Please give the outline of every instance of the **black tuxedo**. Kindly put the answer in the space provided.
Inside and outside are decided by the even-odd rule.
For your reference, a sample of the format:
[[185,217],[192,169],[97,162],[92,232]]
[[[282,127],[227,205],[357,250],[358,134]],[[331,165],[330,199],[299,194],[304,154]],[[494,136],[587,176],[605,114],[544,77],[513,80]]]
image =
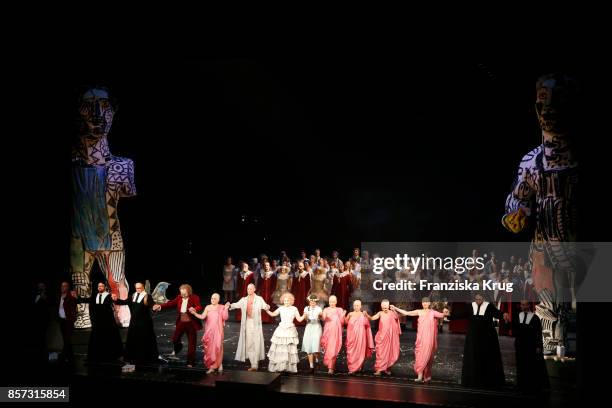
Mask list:
[[115,304],[128,305],[130,309],[131,315],[130,325],[128,331],[126,345],[126,357],[130,362],[139,363],[153,362],[157,361],[159,355],[156,337],[153,326],[151,311],[153,304],[152,298],[147,294],[138,296],[144,296],[140,302],[134,302],[134,294],[131,294],[128,299],[115,301]]
[[122,356],[123,352],[123,346],[118,327],[115,318],[112,299],[109,293],[101,303],[98,303],[98,297],[99,293],[94,293],[90,299],[78,299],[76,303],[89,303],[89,308],[92,325],[88,350],[88,360],[100,362],[105,362],[115,360]]

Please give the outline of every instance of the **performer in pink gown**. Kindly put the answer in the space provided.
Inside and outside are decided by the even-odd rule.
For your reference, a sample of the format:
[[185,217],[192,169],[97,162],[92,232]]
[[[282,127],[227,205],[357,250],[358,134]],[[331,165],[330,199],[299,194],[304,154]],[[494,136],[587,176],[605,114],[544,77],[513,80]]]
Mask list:
[[219,373],[223,372],[223,368],[222,364],[223,358],[224,323],[228,318],[228,305],[219,305],[220,295],[215,292],[211,297],[211,304],[205,307],[204,312],[199,315],[194,307],[190,308],[189,312],[200,319],[206,320],[206,324],[202,341],[204,352],[204,363],[208,370],[208,374],[218,371]]
[[322,337],[321,338],[321,346],[324,350],[323,362],[328,368],[328,374],[334,374],[337,357],[340,351],[342,344],[342,328],[346,311],[336,306],[337,302],[337,298],[333,295],[328,298],[329,306],[323,310],[322,317],[325,323]]
[[371,330],[370,322],[365,312],[361,310],[362,307],[360,299],[353,302],[353,311],[346,316],[345,321],[347,325],[346,342],[347,362],[349,375],[362,370],[363,364],[365,359],[371,357],[374,349],[374,342]]
[[437,319],[442,319],[450,314],[448,309],[444,309],[444,313],[441,313],[431,308],[431,300],[427,297],[422,298],[422,309],[407,311],[403,310],[392,305],[391,310],[406,316],[418,317],[418,324],[417,335],[415,345],[415,357],[414,370],[417,375],[416,382],[429,382],[431,379],[431,369],[437,347]]
[[399,321],[399,317],[397,313],[389,309],[390,305],[387,299],[381,300],[381,310],[373,316],[367,315],[370,320],[379,320],[378,332],[375,337],[376,360],[375,365],[375,371],[374,375],[379,376],[383,373],[390,375],[391,373],[390,369],[399,358],[400,350],[400,343],[399,338],[401,331]]

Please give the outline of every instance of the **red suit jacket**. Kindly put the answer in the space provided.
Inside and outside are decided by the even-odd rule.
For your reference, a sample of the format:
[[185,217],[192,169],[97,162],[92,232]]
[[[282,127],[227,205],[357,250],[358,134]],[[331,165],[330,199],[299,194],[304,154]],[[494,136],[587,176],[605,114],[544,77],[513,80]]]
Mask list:
[[[199,314],[203,309],[200,303],[199,296],[193,294],[188,297],[187,314],[190,316],[192,324],[196,330],[200,330],[202,326],[201,320],[196,317],[189,312],[189,308],[194,307]],[[168,309],[174,307],[176,308],[177,312],[176,324],[180,323],[180,317],[182,301],[182,296],[181,298],[180,293],[176,298],[161,305],[162,310]]]
[[[77,306],[76,299],[69,293],[67,293],[64,300],[63,306],[67,322],[72,323],[76,322],[77,311],[76,313]],[[58,302],[58,308],[61,301],[61,296]]]

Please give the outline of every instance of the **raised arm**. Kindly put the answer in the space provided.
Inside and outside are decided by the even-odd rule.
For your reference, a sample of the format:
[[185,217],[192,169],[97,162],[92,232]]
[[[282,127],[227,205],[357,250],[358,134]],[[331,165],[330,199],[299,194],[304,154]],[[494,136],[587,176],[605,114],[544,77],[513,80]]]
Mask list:
[[193,299],[194,302],[196,306],[195,307],[196,311],[199,312],[203,310],[203,308],[201,305],[199,296],[195,295],[192,295]]
[[406,311],[402,309],[392,305],[390,307],[391,310],[401,314],[405,316],[410,316],[415,317],[413,316],[418,316],[418,310]]
[[501,311],[491,304],[489,304],[487,308],[488,309],[490,308],[492,314],[494,318],[496,318],[500,320],[507,320],[508,318],[508,314],[506,313],[501,312]]
[[197,312],[196,308],[192,307],[188,311],[196,317],[203,320],[206,319],[206,318],[208,314],[208,306],[207,306],[202,313],[197,313]]
[[366,317],[370,320],[372,321],[374,320],[378,320],[380,317],[380,313],[382,312],[377,312],[374,316],[370,316],[370,315],[366,313]]
[[130,304],[129,296],[128,299],[119,299],[117,295],[115,294],[111,294],[112,301],[116,304],[121,305],[126,305]]
[[278,308],[273,312],[270,311],[268,306],[268,308],[264,309],[266,313],[270,316],[274,317],[279,315],[280,313],[280,308]]
[[237,309],[242,307],[245,301],[245,298],[241,298],[238,302],[232,303],[230,303],[228,302],[230,306],[229,305],[229,310]]
[[94,303],[92,299],[93,298],[89,298],[75,297],[75,302],[78,304],[84,303],[88,303],[92,304]]
[[349,313],[344,316],[343,322],[346,326],[350,322],[350,318],[352,313],[353,312]]
[[178,296],[174,298],[174,299],[159,305],[157,306],[160,306],[161,310],[169,309],[170,308],[174,308],[177,306],[180,296]]
[[519,166],[517,174],[511,191],[506,200],[505,210],[505,214],[502,219],[502,223],[510,232],[517,233],[524,229],[527,223],[528,218],[531,213],[532,200],[535,193],[531,178],[532,169],[535,167],[535,159],[538,154],[539,147],[523,157]]
[[445,311],[445,313],[442,313],[438,311],[432,309],[431,312],[433,313],[434,317],[435,318],[439,319],[443,319],[444,317],[448,315],[448,309],[444,309]]

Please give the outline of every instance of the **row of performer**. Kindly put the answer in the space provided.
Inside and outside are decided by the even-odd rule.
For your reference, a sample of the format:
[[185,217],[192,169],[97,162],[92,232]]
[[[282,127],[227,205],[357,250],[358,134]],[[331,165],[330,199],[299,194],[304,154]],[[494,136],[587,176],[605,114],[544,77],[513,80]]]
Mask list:
[[[248,363],[248,371],[256,371],[266,356],[261,316],[281,317],[268,347],[268,371],[296,373],[299,359],[298,350],[307,353],[311,373],[315,372],[316,365],[322,362],[331,374],[335,373],[338,355],[344,345],[349,374],[362,371],[365,360],[374,356],[374,376],[389,375],[400,357],[400,315],[418,318],[414,366],[415,382],[427,382],[431,380],[433,364],[437,348],[438,320],[445,318],[467,318],[469,322],[464,348],[461,384],[470,387],[496,388],[504,385],[505,381],[500,349],[493,319],[508,320],[508,316],[477,294],[472,304],[461,312],[452,313],[448,308],[441,312],[432,309],[429,298],[423,298],[421,309],[407,311],[393,305],[387,300],[381,300],[380,311],[372,315],[363,310],[360,300],[353,301],[351,312],[338,306],[336,296],[330,296],[325,307],[320,307],[320,299],[312,293],[306,300],[308,304],[302,311],[294,306],[294,296],[290,293],[283,294],[282,305],[272,312],[268,303],[256,293],[254,284],[248,284],[246,295],[235,302],[222,304],[218,294],[212,294],[209,305],[202,307],[199,298],[188,284],[181,285],[177,297],[162,304],[155,304],[142,283],[135,283],[135,292],[124,301],[107,292],[105,284],[99,283],[95,294],[89,299],[75,298],[75,293],[67,291],[68,283],[63,283],[60,307],[66,320],[75,313],[67,311],[80,303],[88,303],[92,320],[92,328],[88,350],[88,361],[108,361],[123,357],[123,346],[113,310],[115,304],[129,306],[132,316],[127,335],[125,359],[136,364],[156,362],[159,356],[151,311],[174,309],[176,313],[176,326],[172,338],[174,356],[182,350],[182,337],[187,336],[187,365],[192,368],[196,363],[196,348],[197,334],[206,322],[201,340],[204,352],[204,364],[210,373],[223,371],[223,351],[225,323],[231,310],[237,310],[241,314],[239,338],[234,360]],[[542,352],[541,326],[539,319],[530,309],[530,302],[523,300],[520,304],[521,312],[514,324],[518,387],[525,389],[541,389],[547,386],[548,379]],[[295,322],[306,322],[301,344]],[[372,334],[371,321],[378,321],[376,335]]]

